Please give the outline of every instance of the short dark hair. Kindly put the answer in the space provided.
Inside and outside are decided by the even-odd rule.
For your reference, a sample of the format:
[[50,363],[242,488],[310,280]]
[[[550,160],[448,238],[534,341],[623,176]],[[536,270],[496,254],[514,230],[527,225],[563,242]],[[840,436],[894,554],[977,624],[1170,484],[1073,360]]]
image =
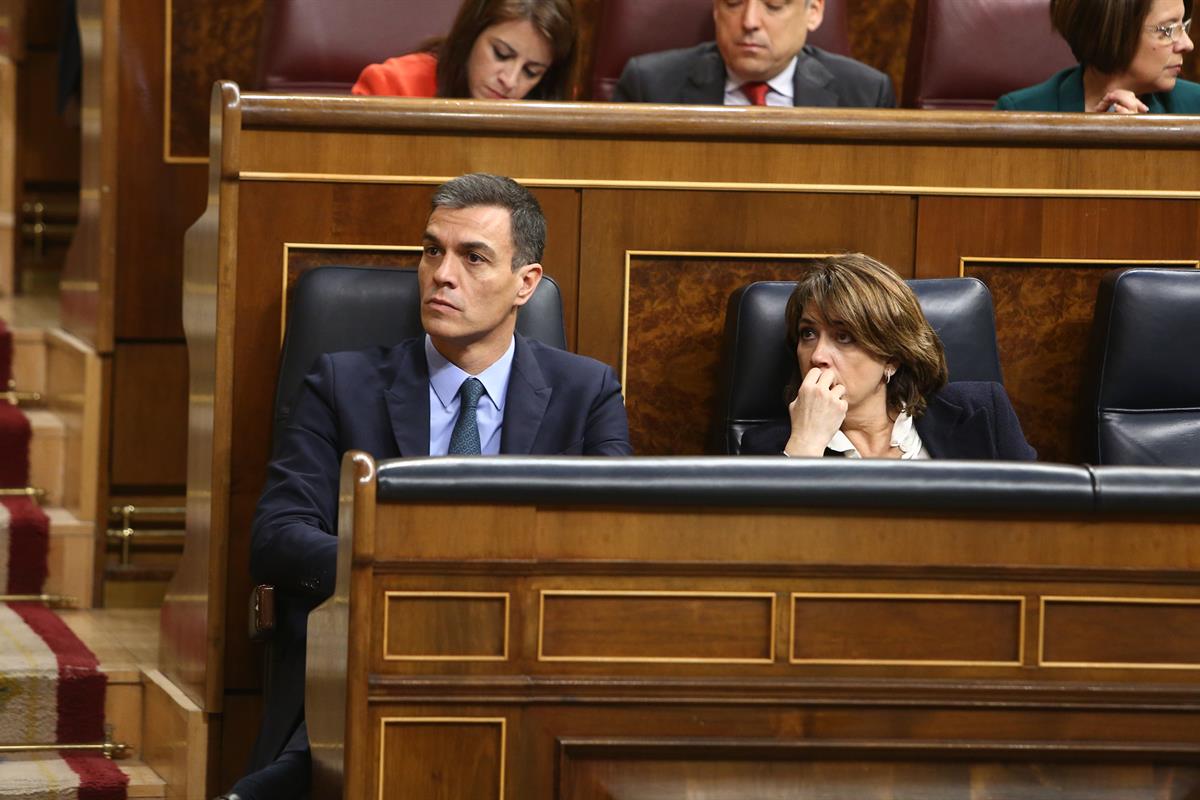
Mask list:
[[[898,361],[897,370],[888,383],[886,393],[889,411],[905,410],[914,420],[924,412],[929,397],[947,383],[948,375],[943,346],[927,320],[913,291],[891,268],[861,253],[849,253],[815,261],[806,267],[788,301],[785,313],[788,342],[792,353],[797,351],[802,318],[809,307],[815,307],[829,321],[835,320],[851,334],[859,346],[878,359]],[[794,399],[802,379],[798,365],[787,389],[786,403]]]
[[1053,27],[1068,43],[1076,59],[1083,65],[1105,74],[1121,72],[1129,67],[1136,53],[1153,0],[1050,0],[1050,14]]
[[512,20],[528,20],[550,43],[554,59],[538,83],[527,95],[528,99],[560,100],[568,97],[573,64],[576,54],[576,26],[572,0],[464,0],[449,32],[438,48],[437,91],[439,97],[454,98],[470,97],[467,69],[470,54],[477,38],[490,26]]
[[488,206],[504,208],[510,213],[513,248],[512,270],[526,265],[541,262],[546,238],[546,222],[541,208],[536,198],[525,187],[508,177],[485,173],[473,173],[457,177],[439,186],[432,197],[431,210],[441,208],[458,209]]

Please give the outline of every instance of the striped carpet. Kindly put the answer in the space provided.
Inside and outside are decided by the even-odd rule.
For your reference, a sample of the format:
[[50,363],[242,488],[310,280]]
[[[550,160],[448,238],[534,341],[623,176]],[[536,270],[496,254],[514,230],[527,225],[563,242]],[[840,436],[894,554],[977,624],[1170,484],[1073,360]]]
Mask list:
[[[36,603],[0,603],[0,745],[96,743],[104,739],[104,709],[107,677],[99,671],[97,659],[52,610]],[[51,752],[0,754],[0,800],[125,800],[128,779],[117,766],[97,752]],[[49,522],[44,512],[33,500],[22,498],[0,498],[0,592],[7,594],[39,594],[47,577]],[[29,421],[20,409],[0,399],[0,487],[16,488],[28,485],[30,433]],[[7,388],[11,373],[12,335],[0,319],[0,391]]]

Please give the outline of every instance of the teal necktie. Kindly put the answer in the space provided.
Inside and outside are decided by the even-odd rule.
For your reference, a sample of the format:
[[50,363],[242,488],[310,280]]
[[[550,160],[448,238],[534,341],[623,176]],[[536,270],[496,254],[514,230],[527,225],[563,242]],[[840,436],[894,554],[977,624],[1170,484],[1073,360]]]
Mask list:
[[477,421],[477,404],[485,390],[483,384],[477,378],[469,377],[461,385],[458,393],[460,398],[460,410],[450,440],[448,455],[481,455],[481,444]]

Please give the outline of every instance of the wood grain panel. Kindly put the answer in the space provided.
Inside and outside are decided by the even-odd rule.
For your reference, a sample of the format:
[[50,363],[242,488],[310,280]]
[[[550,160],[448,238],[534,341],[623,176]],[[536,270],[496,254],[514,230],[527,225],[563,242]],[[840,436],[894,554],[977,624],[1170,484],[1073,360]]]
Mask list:
[[182,344],[151,344],[130,343],[117,345],[113,373],[112,436],[110,478],[114,491],[136,492],[137,487],[174,487],[181,490],[186,481],[187,426],[187,378],[188,370],[187,347]]
[[401,660],[502,660],[508,657],[508,593],[415,592],[386,591],[384,595],[384,629],[382,658],[386,661]]
[[168,158],[192,158],[207,159],[209,98],[213,82],[219,79],[233,80],[244,86],[253,86],[260,42],[264,0],[163,0],[170,15],[170,49],[166,58],[169,68],[167,104],[164,112],[169,120],[169,137],[166,144]]
[[1159,765],[1149,759],[1121,758],[1102,751],[1089,753],[1084,747],[1060,760],[1022,752],[1018,747],[962,750],[949,745],[907,750],[875,743],[842,742],[830,745],[794,741],[770,744],[695,742],[608,741],[592,743],[570,741],[562,749],[556,796],[569,800],[738,800],[827,800],[831,798],[874,798],[878,800],[972,800],[979,797],[1037,800],[1122,797],[1132,800],[1185,800],[1200,787],[1200,769],[1189,765]]
[[[1027,437],[1041,460],[1075,462],[1086,457],[1081,436],[1083,387],[1096,290],[1101,278],[1110,270],[1134,265],[1179,266],[1182,258],[1192,265],[1200,248],[1200,204],[1191,201],[962,198],[921,198],[918,206],[917,277],[974,276],[988,284],[995,307],[998,344],[1006,386]],[[1111,235],[1133,217],[1147,219],[1147,236],[1131,238]]]
[[543,590],[539,636],[539,661],[575,661],[768,662],[774,660],[774,595],[757,593],[641,592],[580,590],[565,592]]
[[1042,664],[1062,666],[1122,666],[1200,670],[1200,641],[1194,633],[1200,628],[1200,603],[1194,600],[1100,599],[1045,597],[1043,601]]
[[[767,267],[771,261],[739,259],[732,254],[819,254],[861,250],[885,261],[905,277],[911,277],[916,202],[907,197],[802,194],[587,190],[583,202],[581,240],[588,243],[580,259],[580,297],[588,297],[587,310],[579,319],[579,351],[614,365],[622,362],[626,259],[631,251],[691,254],[661,260],[629,262],[629,357],[624,366],[634,386],[628,388],[636,453],[703,452],[715,385],[712,365],[719,357],[719,337],[728,293],[746,279],[786,274],[796,267]],[[653,415],[643,418],[637,407],[662,390],[674,403],[654,403]]]
[[1023,608],[1022,598],[881,595],[883,596],[793,595],[791,662],[848,663],[868,664],[886,662],[962,664],[1005,664],[1019,666],[1022,660]]
[[378,798],[404,797],[437,798],[441,800],[502,800],[505,796],[505,719],[385,718],[380,722],[379,773]]
[[855,58],[888,74],[891,79],[898,99],[901,95],[908,52],[908,45],[916,0],[833,0],[846,4],[849,23],[849,34],[852,54]]
[[634,254],[630,256],[623,384],[633,450],[640,455],[702,454],[708,451],[714,436],[726,303],[730,294],[740,286],[759,280],[795,280],[810,258],[729,259],[714,255],[679,256]]

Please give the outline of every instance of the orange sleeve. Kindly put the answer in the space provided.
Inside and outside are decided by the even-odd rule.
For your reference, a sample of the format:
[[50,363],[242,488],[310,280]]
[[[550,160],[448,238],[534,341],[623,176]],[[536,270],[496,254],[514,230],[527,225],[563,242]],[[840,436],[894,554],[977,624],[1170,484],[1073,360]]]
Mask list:
[[380,64],[372,64],[363,69],[352,89],[352,94],[366,96],[436,97],[437,91],[437,81],[436,77],[437,63],[436,57],[430,53],[414,53],[391,58]]

